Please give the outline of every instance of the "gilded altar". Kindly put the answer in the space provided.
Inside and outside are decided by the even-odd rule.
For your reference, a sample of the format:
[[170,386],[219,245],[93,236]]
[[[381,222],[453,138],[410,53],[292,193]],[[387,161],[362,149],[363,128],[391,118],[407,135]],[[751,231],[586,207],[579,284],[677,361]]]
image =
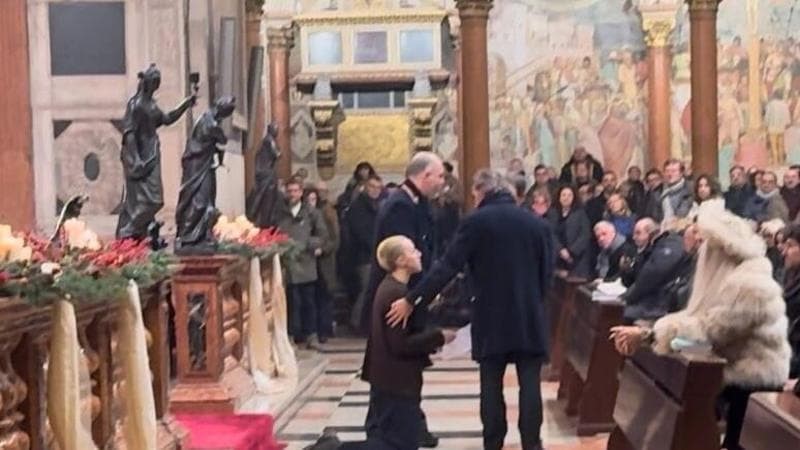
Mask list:
[[[452,144],[457,140],[454,127],[455,109],[455,34],[446,10],[428,1],[341,1],[335,2],[303,2],[292,22],[297,44],[292,51],[292,171],[305,169],[312,179],[320,178],[333,183],[334,189],[345,183],[359,161],[370,161],[380,173],[393,178],[400,177],[411,154],[420,150],[436,150],[439,142],[447,159],[457,156]],[[326,105],[325,116],[336,111],[340,119],[334,131],[319,119],[321,103]]]

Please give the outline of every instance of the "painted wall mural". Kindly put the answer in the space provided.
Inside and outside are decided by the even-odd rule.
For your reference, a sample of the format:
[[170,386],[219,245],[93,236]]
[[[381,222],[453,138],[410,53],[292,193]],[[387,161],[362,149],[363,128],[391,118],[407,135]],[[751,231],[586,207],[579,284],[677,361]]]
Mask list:
[[[557,167],[564,163],[575,146],[580,144],[609,168],[621,174],[630,164],[647,165],[647,68],[640,14],[631,0],[508,0],[496,2],[490,18],[489,43],[492,165],[503,169],[512,158],[521,158],[529,172],[537,162]],[[721,2],[719,17],[719,68],[720,174],[722,183],[727,184],[727,170],[733,163],[776,169],[800,162],[800,0],[738,0]],[[679,8],[673,40],[672,156],[690,159],[690,114],[689,23],[686,5]]]
[[505,167],[512,158],[521,158],[529,174],[537,163],[560,168],[569,158],[574,148],[580,145],[610,169],[621,172],[631,164],[641,164],[646,144],[646,110],[644,97],[647,72],[640,16],[625,0],[582,0],[560,1],[534,0],[508,0],[496,3],[490,17],[489,41],[490,115],[492,166]]
[[[740,0],[723,2],[720,6],[718,21],[719,113],[719,169],[721,181],[727,183],[727,170],[733,164],[776,169],[800,162],[800,0]],[[673,37],[675,52],[673,67],[673,117],[677,118],[673,127],[673,154],[687,156],[690,152],[690,80],[688,74],[688,62],[689,22],[685,8],[679,13],[677,30]]]

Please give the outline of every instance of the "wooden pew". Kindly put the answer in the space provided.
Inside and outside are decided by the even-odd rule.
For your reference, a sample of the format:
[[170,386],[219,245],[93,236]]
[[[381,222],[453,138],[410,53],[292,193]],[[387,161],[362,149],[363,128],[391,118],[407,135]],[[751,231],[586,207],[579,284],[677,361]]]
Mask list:
[[752,394],[750,398],[740,441],[745,448],[763,450],[777,450],[800,449],[800,397],[790,391],[781,393],[760,393]]
[[715,414],[716,399],[722,388],[724,360],[711,355],[686,352],[663,356],[657,355],[644,348],[625,362],[619,380],[619,387],[613,416],[616,426],[610,436],[607,448],[613,450],[720,450],[720,435]]
[[577,434],[582,436],[611,431],[614,427],[613,414],[618,388],[618,373],[624,359],[614,348],[613,342],[609,341],[610,328],[622,324],[624,304],[618,301],[592,301],[592,293],[587,286],[581,286],[574,298],[573,306],[569,320],[571,327],[566,344],[566,359],[561,376],[561,386],[565,386],[567,402],[566,413],[571,416],[578,415]]
[[546,298],[547,315],[549,319],[550,355],[550,361],[544,370],[543,377],[544,381],[559,381],[564,364],[566,341],[571,328],[570,321],[574,298],[578,287],[587,280],[557,274],[554,278],[554,284]]

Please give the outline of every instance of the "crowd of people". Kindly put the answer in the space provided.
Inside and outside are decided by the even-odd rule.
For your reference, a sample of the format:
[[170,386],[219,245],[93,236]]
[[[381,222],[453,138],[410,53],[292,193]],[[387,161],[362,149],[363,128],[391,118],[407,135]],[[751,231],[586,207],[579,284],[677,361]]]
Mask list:
[[[624,324],[611,334],[620,353],[630,354],[646,342],[663,351],[675,350],[675,338],[681,338],[684,345],[707,344],[727,360],[724,391],[720,397],[720,415],[727,417],[726,449],[736,449],[748,396],[754,391],[782,389],[785,382],[800,375],[800,166],[791,166],[784,172],[782,187],[775,172],[736,166],[730,169],[731,186],[724,193],[713,175],[693,173],[682,161],[670,159],[661,167],[645,171],[631,166],[624,175],[607,170],[580,146],[560,171],[540,164],[529,179],[519,161],[512,161],[505,174],[483,169],[471,182],[476,211],[462,217],[463,191],[451,167],[425,151],[414,156],[401,185],[386,185],[368,162],[359,165],[343,194],[331,205],[325,185],[304,188],[298,179],[287,183],[286,194],[292,214],[284,226],[307,251],[308,259],[289,264],[291,332],[297,343],[315,343],[332,335],[331,294],[336,285],[351,301],[351,325],[369,336],[362,377],[372,383],[366,443],[339,443],[335,436],[325,436],[316,448],[417,448],[437,445],[418,403],[422,369],[431,363],[427,355],[453,337],[451,327],[430,313],[455,280],[463,285],[454,291],[457,302],[467,298],[473,330],[472,355],[481,368],[481,408],[485,448],[501,448],[508,427],[503,419],[502,380],[506,364],[516,364],[520,379],[521,434],[524,449],[540,449],[541,402],[538,371],[547,356],[543,299],[554,275],[593,283],[616,282],[624,284]],[[295,265],[303,265],[318,276],[294,276]],[[389,422],[403,425],[395,431],[386,427]],[[400,381],[396,373],[416,374]],[[397,368],[391,374],[384,370],[387,365]]]
[[[317,349],[332,336],[337,325],[357,334],[367,335],[370,310],[363,305],[370,305],[378,280],[370,280],[370,273],[375,263],[376,238],[375,231],[379,209],[401,186],[391,182],[386,183],[369,162],[363,162],[358,164],[342,193],[333,199],[326,182],[306,183],[307,174],[298,172],[281,187],[286,205],[279,209],[277,226],[286,232],[302,249],[295,258],[287,259],[287,293],[289,300],[289,331],[296,344],[311,349]],[[430,248],[443,249],[458,225],[462,208],[462,188],[453,173],[453,166],[443,162],[444,186],[430,193],[431,223]],[[335,298],[340,298],[349,315],[349,320],[334,321]]]

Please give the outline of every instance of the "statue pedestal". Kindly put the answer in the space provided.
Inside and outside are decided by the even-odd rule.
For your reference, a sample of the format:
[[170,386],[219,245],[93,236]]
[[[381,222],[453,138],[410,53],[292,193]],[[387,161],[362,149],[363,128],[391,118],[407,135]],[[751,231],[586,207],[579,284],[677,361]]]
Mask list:
[[177,383],[171,391],[170,410],[174,413],[185,412],[190,413],[211,412],[220,413],[233,412],[255,392],[255,385],[248,371],[244,366],[244,336],[247,306],[245,292],[248,278],[247,261],[237,257],[225,255],[189,256],[181,258],[182,269],[173,276],[172,300],[175,310],[175,326],[177,361]]

